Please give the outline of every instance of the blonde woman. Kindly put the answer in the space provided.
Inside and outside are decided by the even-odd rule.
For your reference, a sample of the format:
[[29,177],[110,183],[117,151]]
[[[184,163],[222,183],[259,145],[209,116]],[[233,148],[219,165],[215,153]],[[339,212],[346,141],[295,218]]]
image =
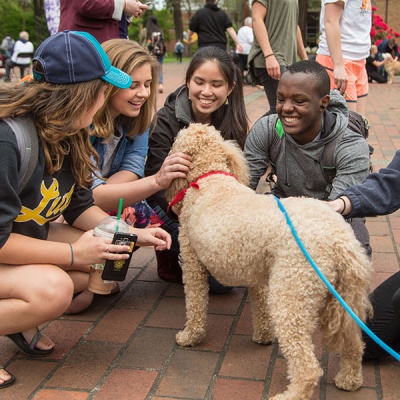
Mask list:
[[[145,226],[151,223],[161,222],[155,213],[142,200],[159,191],[168,187],[172,179],[186,176],[190,163],[187,155],[183,154],[167,157],[159,171],[152,175],[144,178],[144,166],[148,150],[149,131],[152,118],[156,111],[156,93],[158,74],[158,63],[150,53],[134,41],[122,39],[113,39],[103,43],[102,46],[113,64],[132,77],[132,85],[125,90],[110,86],[105,93],[105,104],[94,117],[91,140],[100,157],[98,177],[93,180],[92,188],[96,205],[106,211],[117,210],[120,198],[124,199],[124,207],[134,205],[136,222],[135,226]],[[174,170],[168,167],[174,165]]]

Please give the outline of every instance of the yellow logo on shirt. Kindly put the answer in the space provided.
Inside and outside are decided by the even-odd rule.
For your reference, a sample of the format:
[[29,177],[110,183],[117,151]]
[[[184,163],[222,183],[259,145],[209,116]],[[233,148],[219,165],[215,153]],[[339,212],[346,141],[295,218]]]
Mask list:
[[369,0],[362,0],[361,10],[365,12],[366,11],[371,11],[371,1]]
[[20,211],[20,215],[16,218],[15,222],[27,222],[31,220],[35,221],[38,225],[43,225],[47,222],[62,214],[69,204],[74,190],[74,184],[71,188],[69,192],[60,197],[59,186],[58,181],[53,178],[53,181],[49,188],[46,188],[44,181],[42,181],[41,188],[42,199],[37,207],[31,210],[23,205]]

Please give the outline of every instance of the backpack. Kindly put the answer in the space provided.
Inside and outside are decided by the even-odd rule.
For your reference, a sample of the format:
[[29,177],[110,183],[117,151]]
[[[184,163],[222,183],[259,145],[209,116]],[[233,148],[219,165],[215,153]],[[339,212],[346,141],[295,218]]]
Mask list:
[[163,37],[161,33],[162,32],[155,32],[152,34],[152,38],[151,42],[149,39],[148,48],[149,52],[158,57],[161,57],[165,55],[166,51],[166,49]]
[[183,52],[184,49],[184,45],[181,43],[177,43],[179,44],[176,44],[175,48],[175,52],[179,53]]
[[[334,152],[337,144],[341,138],[341,134],[340,134],[325,146],[321,158],[320,165],[324,176],[328,184],[331,184],[336,174],[336,170],[334,156]],[[281,140],[285,133],[281,121],[277,119],[275,127],[277,135],[276,139],[273,140],[270,152],[270,161],[272,169],[268,174],[266,179],[270,182],[273,181],[273,176],[275,173],[275,163],[281,151]],[[359,134],[366,139],[368,138],[370,126],[366,118],[355,111],[349,110],[348,124],[348,128],[352,131]],[[369,172],[373,171],[371,156],[375,149],[369,145],[370,163]]]
[[36,167],[38,158],[39,150],[38,139],[36,129],[31,115],[25,115],[14,118],[6,118],[2,120],[7,123],[14,133],[16,137],[21,158],[21,166],[18,173],[19,187],[19,192],[20,194],[30,179]]

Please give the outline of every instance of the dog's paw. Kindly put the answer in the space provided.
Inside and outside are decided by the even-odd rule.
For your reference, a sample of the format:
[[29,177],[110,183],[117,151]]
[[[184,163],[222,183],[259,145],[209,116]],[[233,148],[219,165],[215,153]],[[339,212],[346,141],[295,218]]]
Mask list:
[[269,345],[273,343],[275,339],[273,335],[268,332],[261,332],[257,333],[254,333],[252,339],[255,343],[266,345]]
[[363,378],[361,372],[354,375],[347,374],[339,372],[336,376],[334,380],[336,386],[341,389],[343,390],[350,391],[355,391],[360,388],[363,382]]
[[195,346],[201,342],[205,335],[205,331],[203,330],[197,330],[195,331],[186,329],[182,331],[181,331],[176,334],[176,342],[179,346],[186,347],[191,347]]

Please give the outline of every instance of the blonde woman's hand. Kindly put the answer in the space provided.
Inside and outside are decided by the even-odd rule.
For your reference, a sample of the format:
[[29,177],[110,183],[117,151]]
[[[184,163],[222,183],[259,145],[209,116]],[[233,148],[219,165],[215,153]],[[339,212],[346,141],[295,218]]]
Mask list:
[[191,166],[191,157],[184,153],[178,152],[168,156],[164,161],[158,173],[154,175],[156,182],[160,187],[160,189],[165,189],[169,187],[173,179],[178,178],[186,178]]
[[138,236],[137,245],[140,246],[154,246],[156,250],[161,250],[159,251],[170,249],[172,241],[170,234],[161,228],[146,228],[142,229],[134,229],[134,233]]

